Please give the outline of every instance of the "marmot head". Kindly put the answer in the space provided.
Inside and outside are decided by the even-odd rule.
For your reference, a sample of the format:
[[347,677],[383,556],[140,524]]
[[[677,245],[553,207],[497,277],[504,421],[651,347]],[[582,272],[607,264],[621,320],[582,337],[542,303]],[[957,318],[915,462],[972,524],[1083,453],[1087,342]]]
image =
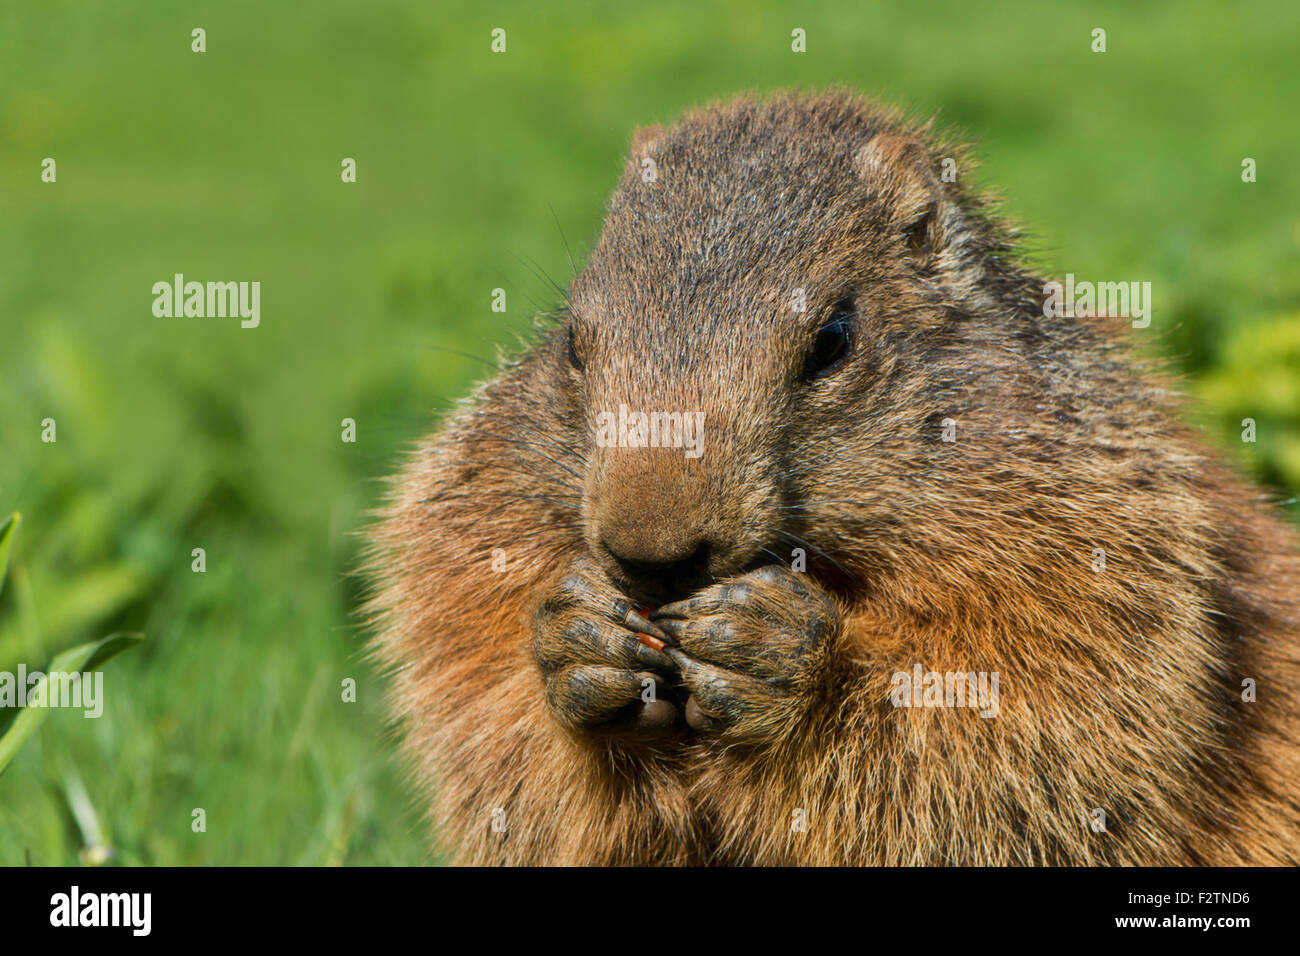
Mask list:
[[[943,174],[966,160],[890,112],[839,92],[812,97],[788,94],[765,100],[747,97],[689,114],[672,128],[640,130],[591,259],[572,284],[563,325],[549,344],[581,432],[573,439],[583,450],[584,527],[590,549],[629,591],[655,603],[757,564],[786,559],[806,541],[816,553],[832,551],[850,501],[858,518],[889,524],[906,489],[935,467],[941,417],[954,409],[954,392],[970,385],[982,353],[1004,351],[1027,326],[1015,301],[1026,289],[1019,273],[1004,261],[1005,234],[980,212],[981,202]],[[975,312],[1004,329],[969,322]]]

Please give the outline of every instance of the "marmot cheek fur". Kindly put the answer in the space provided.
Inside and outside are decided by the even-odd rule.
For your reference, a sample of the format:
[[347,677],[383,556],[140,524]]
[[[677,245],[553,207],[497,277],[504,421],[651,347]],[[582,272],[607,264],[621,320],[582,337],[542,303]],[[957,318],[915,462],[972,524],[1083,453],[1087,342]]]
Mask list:
[[[390,677],[404,749],[442,851],[452,862],[528,864],[1246,864],[1300,861],[1300,547],[1293,529],[1184,425],[1167,383],[1128,352],[1125,320],[1044,316],[1044,281],[1017,262],[1014,233],[990,214],[987,200],[941,175],[945,157],[967,172],[965,154],[898,115],[846,91],[735,98],[638,133],[594,251],[537,343],[484,385],[411,455],[372,534],[374,648]],[[920,671],[997,676],[996,714],[968,706],[899,706],[898,675]],[[623,425],[657,412],[664,442]]]

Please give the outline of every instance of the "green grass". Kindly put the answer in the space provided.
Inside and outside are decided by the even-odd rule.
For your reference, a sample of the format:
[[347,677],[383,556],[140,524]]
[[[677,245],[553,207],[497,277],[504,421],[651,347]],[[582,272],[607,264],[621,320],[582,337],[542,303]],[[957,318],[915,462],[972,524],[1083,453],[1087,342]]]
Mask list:
[[[58,652],[117,631],[144,632],[149,639],[106,669],[104,717],[55,712],[0,778],[0,863],[77,863],[87,843],[87,806],[120,863],[415,863],[429,860],[419,818],[390,754],[376,674],[361,656],[355,535],[396,453],[483,370],[456,351],[490,356],[555,298],[539,271],[563,284],[570,273],[556,218],[580,261],[593,240],[632,128],[739,89],[845,82],[934,115],[980,142],[981,181],[999,186],[1035,240],[1034,259],[1049,272],[1154,282],[1153,348],[1187,374],[1211,432],[1284,498],[1300,485],[1300,410],[1285,398],[1300,373],[1300,182],[1293,174],[1300,77],[1293,65],[1300,7],[1284,2],[1145,4],[867,4],[629,3],[597,16],[578,3],[508,3],[475,8],[412,2],[204,3],[12,1],[0,12],[0,513],[25,515],[0,605],[0,670],[44,665]],[[262,281],[262,325],[152,317],[150,286],[178,271],[192,278]],[[1239,420],[1258,418],[1259,443],[1241,446]],[[1110,52],[1090,54],[1088,32],[1106,27]],[[489,30],[507,28],[508,53],[489,54]],[[340,183],[342,157],[358,159],[358,183]],[[789,52],[794,26],[808,30],[808,54]],[[508,290],[507,315],[489,311],[492,288]],[[1242,157],[1258,160],[1259,182],[1240,182]],[[206,28],[208,53],[190,53],[192,27]],[[58,183],[40,183],[40,161],[56,158]],[[357,419],[357,444],[339,441],[342,418]],[[41,442],[41,420],[57,420],[57,443]],[[358,680],[357,703],[340,700],[345,677]],[[191,550],[205,548],[207,572],[191,572]],[[191,830],[193,809],[206,810],[206,833]]]

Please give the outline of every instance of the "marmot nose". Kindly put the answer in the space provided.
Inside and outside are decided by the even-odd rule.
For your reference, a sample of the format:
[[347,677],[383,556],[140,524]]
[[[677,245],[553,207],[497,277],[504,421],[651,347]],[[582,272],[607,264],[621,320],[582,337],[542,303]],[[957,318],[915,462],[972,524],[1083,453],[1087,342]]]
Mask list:
[[602,539],[602,544],[629,582],[647,592],[649,596],[670,597],[683,596],[697,590],[709,581],[710,544],[706,539],[694,539],[681,545],[677,553],[665,555],[626,554]]

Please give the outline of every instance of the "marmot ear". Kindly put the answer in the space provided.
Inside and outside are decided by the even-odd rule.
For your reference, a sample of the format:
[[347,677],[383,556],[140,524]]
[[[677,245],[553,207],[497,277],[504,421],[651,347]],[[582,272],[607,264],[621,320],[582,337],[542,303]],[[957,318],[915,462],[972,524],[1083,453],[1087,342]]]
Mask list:
[[626,175],[637,178],[644,183],[653,183],[658,177],[657,165],[660,158],[665,136],[664,128],[658,124],[639,128],[634,133],[627,160]]
[[634,133],[630,150],[630,156],[635,164],[639,164],[641,160],[647,156],[653,158],[657,156],[665,136],[664,128],[658,124],[638,128]]
[[879,134],[857,150],[854,159],[855,169],[864,180],[877,189],[892,211],[892,223],[903,233],[912,252],[919,259],[927,259],[944,245],[939,212],[944,193],[941,184],[932,166],[929,152],[918,137],[886,131]]

